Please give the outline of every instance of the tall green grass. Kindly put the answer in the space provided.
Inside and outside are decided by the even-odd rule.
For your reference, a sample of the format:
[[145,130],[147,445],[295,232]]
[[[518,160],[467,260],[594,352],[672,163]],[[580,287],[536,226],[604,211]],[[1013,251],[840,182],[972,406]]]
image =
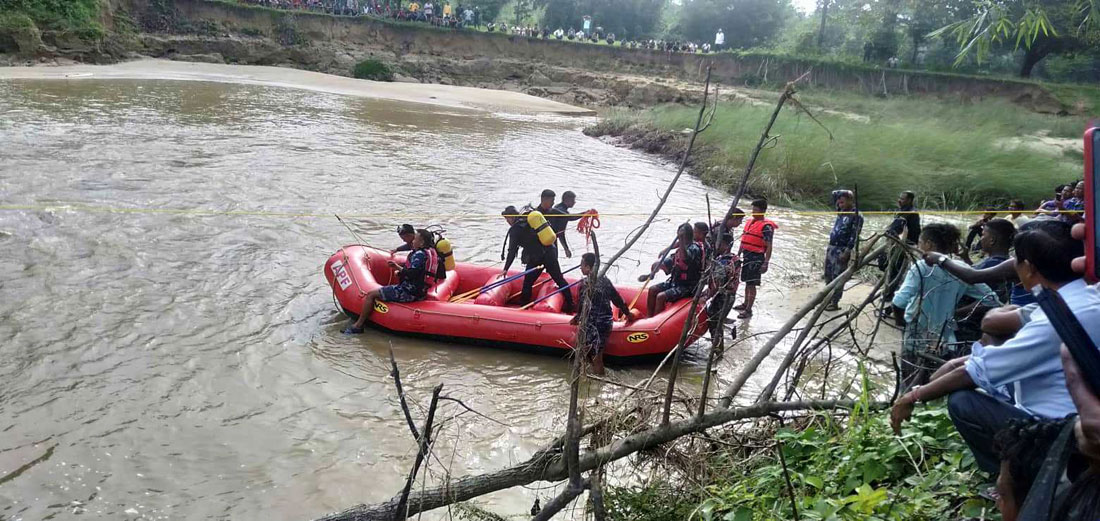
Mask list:
[[[1005,145],[1005,140],[1047,131],[1053,136],[1081,136],[1085,120],[1032,113],[1001,100],[987,100],[968,104],[924,98],[876,99],[845,93],[815,92],[799,96],[802,101],[833,134],[833,138],[814,121],[788,104],[770,133],[779,139],[761,154],[750,182],[750,192],[795,205],[827,204],[831,189],[858,187],[861,206],[867,209],[892,207],[900,190],[914,190],[922,197],[921,207],[971,208],[1021,199],[1035,205],[1058,184],[1082,177],[1082,162],[1055,151],[1049,153]],[[720,103],[713,126],[698,138],[701,150],[696,170],[711,184],[731,186],[736,182],[774,107],[743,102]],[[644,113],[614,114],[608,125],[621,126],[627,121],[676,133],[693,126],[699,109],[668,104]],[[823,110],[851,112],[867,118],[862,122]]]

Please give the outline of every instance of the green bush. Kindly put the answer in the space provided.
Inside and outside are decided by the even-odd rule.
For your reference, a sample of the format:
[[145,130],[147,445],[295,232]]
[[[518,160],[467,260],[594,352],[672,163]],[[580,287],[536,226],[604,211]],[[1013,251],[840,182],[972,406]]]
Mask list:
[[[856,412],[845,426],[825,416],[815,425],[800,431],[781,429],[774,438],[781,441],[799,512],[806,519],[860,520],[873,519],[902,521],[952,519],[984,517],[994,510],[993,505],[978,496],[981,479],[972,456],[952,425],[944,406],[919,408],[899,438],[893,435],[884,412]],[[693,518],[707,520],[715,519],[752,520],[793,518],[789,493],[781,462],[773,457],[737,476],[731,476],[729,483],[709,487],[710,497],[700,504]]]
[[0,28],[19,29],[27,29],[36,27],[33,21],[27,14],[19,12],[4,12],[0,14]]
[[392,69],[384,63],[378,60],[373,59],[369,59],[357,63],[352,70],[352,76],[358,79],[363,79],[377,81],[384,81],[388,82],[394,80],[394,73]]
[[39,29],[71,32],[83,38],[98,39],[104,35],[103,27],[98,21],[101,0],[0,0],[0,23],[7,24],[15,23],[24,24],[28,17]]
[[[823,415],[801,429],[783,428],[773,438],[781,443],[800,518],[842,521],[895,521],[988,518],[995,512],[994,505],[978,496],[981,480],[972,456],[952,425],[944,405],[919,408],[899,438],[892,433],[885,412],[867,410],[864,403],[847,422]],[[723,477],[700,492],[693,484],[676,486],[661,482],[641,486],[609,487],[606,495],[610,520],[628,521],[759,521],[794,518],[784,469],[774,449],[760,449],[768,452],[747,460],[735,454],[710,455],[713,466],[722,469]]]

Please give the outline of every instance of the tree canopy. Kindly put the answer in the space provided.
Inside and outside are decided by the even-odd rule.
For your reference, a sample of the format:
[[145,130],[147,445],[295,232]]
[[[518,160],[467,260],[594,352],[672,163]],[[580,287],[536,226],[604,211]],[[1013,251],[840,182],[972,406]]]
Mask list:
[[537,0],[476,0],[487,20],[514,23],[519,14],[530,13],[522,19],[554,29],[581,28],[583,16],[592,16],[593,27],[616,35],[618,40],[662,39],[714,44],[715,33],[722,28],[727,49],[749,49],[916,69],[949,70],[981,74],[1008,74],[1064,81],[1100,82],[1100,0],[818,0],[812,12],[797,12],[788,0]]

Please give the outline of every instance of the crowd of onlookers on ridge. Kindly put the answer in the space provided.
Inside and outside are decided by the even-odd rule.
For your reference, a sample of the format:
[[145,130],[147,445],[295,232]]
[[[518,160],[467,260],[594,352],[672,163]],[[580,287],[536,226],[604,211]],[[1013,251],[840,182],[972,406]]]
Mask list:
[[[966,232],[947,222],[922,223],[913,192],[900,194],[897,214],[885,232],[894,238],[890,254],[882,258],[879,266],[887,272],[881,316],[902,328],[901,391],[890,412],[891,424],[898,433],[920,403],[946,398],[950,418],[973,454],[977,466],[997,480],[988,493],[994,497],[1005,521],[1044,519],[1100,520],[1100,390],[1085,384],[1080,367],[1066,349],[1054,325],[1037,303],[1036,290],[1056,292],[1083,326],[1094,348],[1100,344],[1100,289],[1084,280],[1085,182],[1079,181],[1057,187],[1052,197],[1035,207],[1014,200],[1006,209],[989,208]],[[826,254],[825,279],[831,282],[849,267],[863,223],[852,192],[841,189],[833,193],[838,211]],[[1027,501],[1033,503],[1052,518],[1020,511]],[[836,293],[826,309],[839,310],[840,291]],[[1038,479],[1041,473],[1053,479]]]
[[558,40],[579,42],[602,43],[635,49],[659,50],[667,52],[706,53],[720,50],[724,47],[725,36],[721,29],[716,34],[714,43],[701,43],[677,40],[651,39],[629,39],[598,26],[588,31],[571,27],[551,30],[549,26],[531,25],[511,25],[502,22],[484,21],[480,7],[427,0],[422,3],[416,0],[395,7],[387,3],[380,3],[369,0],[239,0],[245,3],[281,9],[304,10],[343,16],[371,16],[401,21],[428,23],[435,26],[457,29],[475,29],[545,40]]

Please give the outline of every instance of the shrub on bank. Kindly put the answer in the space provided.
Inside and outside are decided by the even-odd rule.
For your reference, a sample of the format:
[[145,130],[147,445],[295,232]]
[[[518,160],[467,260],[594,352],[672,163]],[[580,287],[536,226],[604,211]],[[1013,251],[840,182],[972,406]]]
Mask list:
[[394,70],[379,60],[369,59],[360,62],[355,65],[352,71],[352,76],[358,79],[363,79],[377,81],[384,81],[388,82],[394,80]]
[[89,39],[103,38],[104,30],[98,19],[101,0],[0,0],[0,23],[9,27],[13,24],[25,24],[28,19],[41,30],[53,30],[73,33],[82,38]]
[[857,409],[848,421],[824,415],[801,427],[780,429],[773,438],[781,443],[788,470],[786,474],[774,448],[763,447],[752,451],[754,458],[733,454],[708,456],[715,465],[724,465],[725,478],[702,489],[688,484],[677,487],[664,482],[632,487],[610,487],[607,493],[609,518],[624,521],[720,520],[743,521],[795,519],[786,475],[790,478],[798,511],[802,519],[910,521],[992,517],[995,505],[977,496],[983,480],[968,450],[951,423],[944,405],[920,408],[899,438],[891,432],[886,412]]

